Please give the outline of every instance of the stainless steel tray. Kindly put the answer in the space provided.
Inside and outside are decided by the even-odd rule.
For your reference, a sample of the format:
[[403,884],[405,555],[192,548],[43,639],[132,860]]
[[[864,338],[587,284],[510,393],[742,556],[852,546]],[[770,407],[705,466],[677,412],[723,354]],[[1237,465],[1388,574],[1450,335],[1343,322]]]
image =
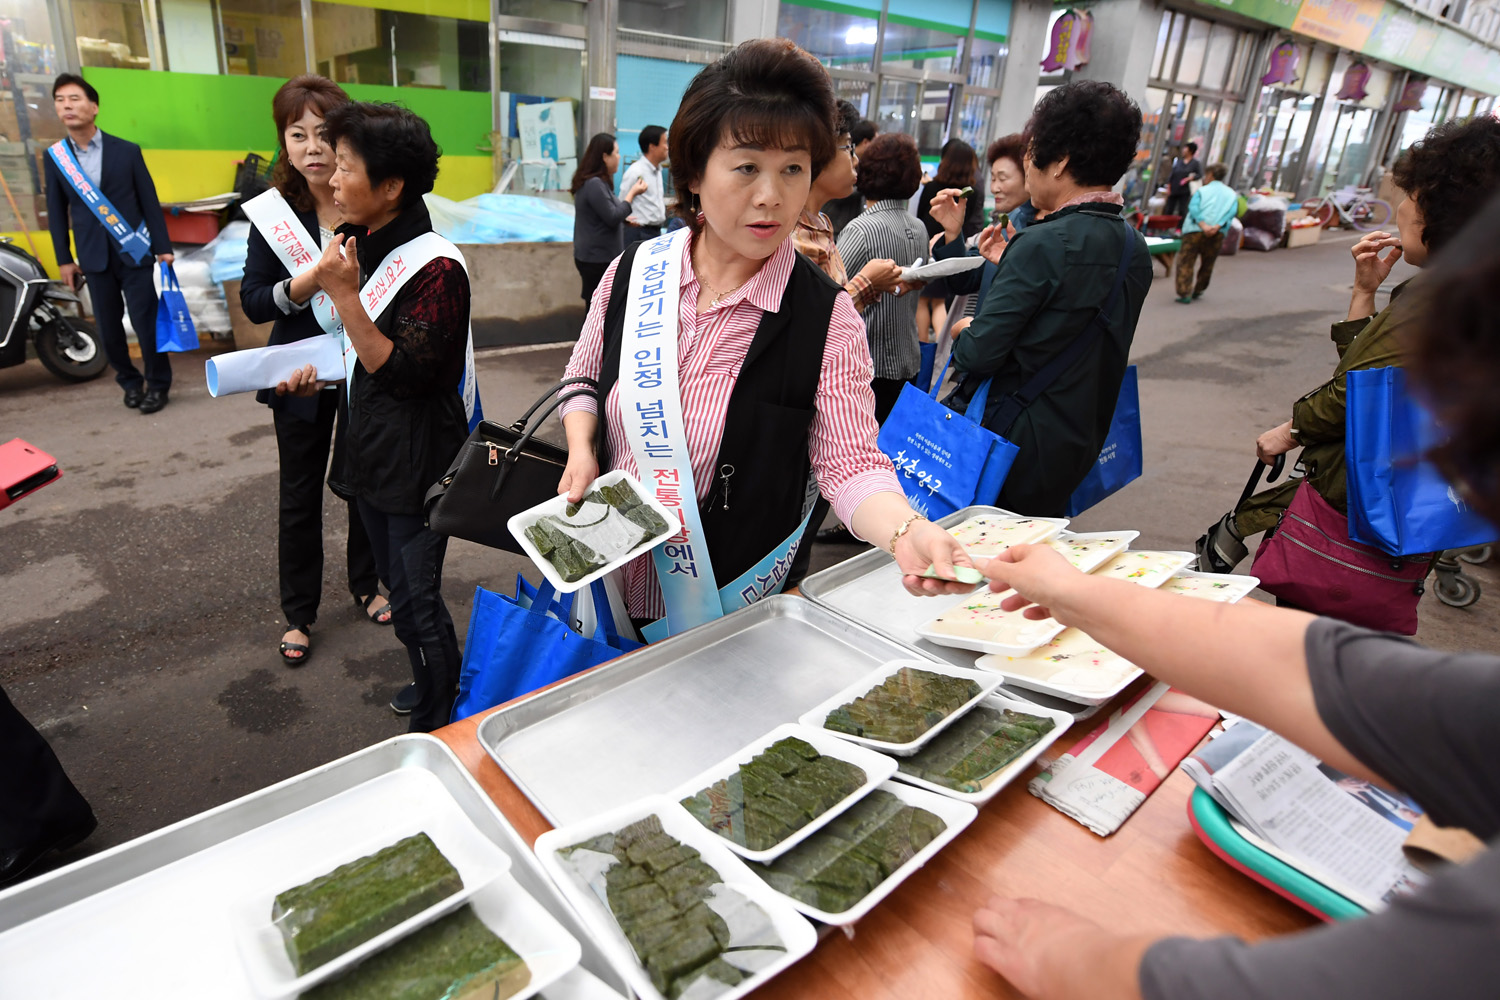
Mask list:
[[[916,628],[944,610],[940,599],[912,596],[901,586],[901,571],[888,554],[874,548],[805,578],[800,585],[801,594],[811,601],[869,629],[898,644],[923,656],[974,670],[981,653],[938,645],[917,635]],[[1095,715],[1100,706],[1086,706],[1030,690],[1008,686],[1003,689],[1009,696],[1069,713],[1079,720]],[[1010,513],[991,506],[971,506],[939,520],[937,524],[949,528],[979,514]]]
[[903,646],[799,597],[785,595],[768,598],[735,613],[639,651],[592,672],[490,715],[478,727],[479,742],[554,826],[577,822],[646,795],[667,792],[779,725],[791,721],[886,661],[912,656]]
[[[234,902],[215,893],[211,877],[204,879],[201,904],[187,933],[154,933],[159,928],[132,928],[132,912],[125,898],[143,887],[138,881],[164,876],[172,865],[209,862],[205,869],[211,875],[215,852],[230,856],[237,841],[276,821],[402,768],[434,774],[475,827],[511,857],[510,875],[561,922],[583,947],[582,965],[544,992],[548,1000],[605,1000],[629,995],[623,978],[613,969],[544,873],[527,843],[504,817],[447,746],[432,736],[410,735],[395,738],[0,892],[0,996],[9,996],[16,983],[35,981],[41,971],[56,983],[55,990],[29,996],[93,995],[83,980],[98,975],[112,997],[253,997],[243,976],[225,975],[180,991],[170,980],[175,957],[196,946],[192,933],[215,937],[208,943],[221,952],[229,929],[227,907]],[[102,958],[99,931],[111,939],[112,961]],[[370,836],[370,829],[348,831],[352,841]]]

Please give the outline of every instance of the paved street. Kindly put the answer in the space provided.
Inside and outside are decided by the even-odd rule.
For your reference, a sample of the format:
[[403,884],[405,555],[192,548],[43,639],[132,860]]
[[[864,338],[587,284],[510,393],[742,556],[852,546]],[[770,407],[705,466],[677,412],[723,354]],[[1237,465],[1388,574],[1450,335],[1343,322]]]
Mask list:
[[[149,417],[125,409],[109,376],[82,386],[63,385],[34,361],[0,373],[0,441],[17,435],[57,455],[66,477],[0,515],[0,684],[49,739],[100,817],[100,830],[73,857],[116,844],[405,730],[385,704],[407,678],[406,658],[391,632],[368,623],[346,594],[342,560],[344,520],[341,504],[329,496],[324,601],[308,665],[289,671],[275,653],[281,630],[275,567],[276,447],[268,412],[247,396],[213,400],[204,389],[201,355],[176,358],[177,381],[167,410]],[[1134,358],[1140,367],[1147,463],[1144,478],[1075,522],[1077,529],[1134,528],[1143,532],[1137,545],[1183,549],[1234,502],[1252,465],[1254,436],[1286,418],[1293,398],[1328,376],[1336,360],[1326,329],[1347,308],[1351,239],[1313,247],[1220,259],[1214,285],[1199,304],[1180,306],[1160,269],[1136,336]],[[566,348],[481,355],[478,376],[486,412],[494,419],[516,416],[564,367]],[[1488,591],[1476,607],[1459,611],[1424,600],[1422,638],[1436,646],[1500,650],[1500,577],[1488,566],[1471,571]],[[445,593],[462,632],[476,586],[510,589],[525,560],[455,540],[449,548]],[[858,551],[853,547],[822,547],[816,554],[819,567]]]

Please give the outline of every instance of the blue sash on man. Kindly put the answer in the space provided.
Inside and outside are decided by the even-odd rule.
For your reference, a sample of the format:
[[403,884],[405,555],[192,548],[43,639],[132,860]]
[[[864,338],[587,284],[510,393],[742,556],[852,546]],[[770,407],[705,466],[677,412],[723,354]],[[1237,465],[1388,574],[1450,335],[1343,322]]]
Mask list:
[[122,216],[85,174],[68,140],[62,139],[50,146],[48,152],[61,174],[113,239],[122,255],[138,266],[148,261],[152,256],[150,235],[144,220],[132,231]]

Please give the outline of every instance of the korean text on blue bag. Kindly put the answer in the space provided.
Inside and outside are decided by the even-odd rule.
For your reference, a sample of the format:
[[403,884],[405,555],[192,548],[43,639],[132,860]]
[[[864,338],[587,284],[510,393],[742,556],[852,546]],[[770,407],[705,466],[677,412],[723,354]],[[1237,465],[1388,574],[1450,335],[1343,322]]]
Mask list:
[[1349,371],[1346,375],[1346,447],[1349,538],[1375,546],[1393,555],[1404,556],[1488,544],[1500,538],[1500,530],[1471,509],[1458,492],[1424,455],[1446,438],[1430,412],[1407,393],[1405,371],[1399,367]]
[[597,623],[593,637],[582,636],[571,629],[574,593],[558,597],[551,583],[544,581],[535,591],[518,575],[516,598],[477,588],[466,639],[458,694],[452,717],[454,722],[568,677],[638,648],[640,644],[618,635],[603,581],[591,584]]
[[1114,414],[1104,445],[1096,462],[1070,497],[1065,513],[1070,518],[1092,507],[1142,475],[1143,469],[1143,452],[1137,368],[1132,365],[1126,368]]
[[963,415],[936,400],[948,370],[946,364],[929,393],[905,383],[894,409],[880,429],[876,444],[892,461],[912,509],[934,520],[975,504],[993,504],[1019,451],[1018,446],[980,425],[987,403],[992,379],[982,382]]
[[199,346],[199,339],[172,265],[162,262],[159,266],[161,290],[156,317],[156,338],[157,350],[161,352],[183,352],[197,350]]

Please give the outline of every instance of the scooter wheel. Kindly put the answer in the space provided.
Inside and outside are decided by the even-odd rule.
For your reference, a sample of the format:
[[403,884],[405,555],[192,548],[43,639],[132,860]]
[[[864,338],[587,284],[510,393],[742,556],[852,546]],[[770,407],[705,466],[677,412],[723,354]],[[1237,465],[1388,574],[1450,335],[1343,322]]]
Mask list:
[[39,359],[48,370],[65,381],[82,382],[97,378],[109,364],[97,331],[90,323],[67,316],[58,316],[45,324],[37,334],[35,343]]

